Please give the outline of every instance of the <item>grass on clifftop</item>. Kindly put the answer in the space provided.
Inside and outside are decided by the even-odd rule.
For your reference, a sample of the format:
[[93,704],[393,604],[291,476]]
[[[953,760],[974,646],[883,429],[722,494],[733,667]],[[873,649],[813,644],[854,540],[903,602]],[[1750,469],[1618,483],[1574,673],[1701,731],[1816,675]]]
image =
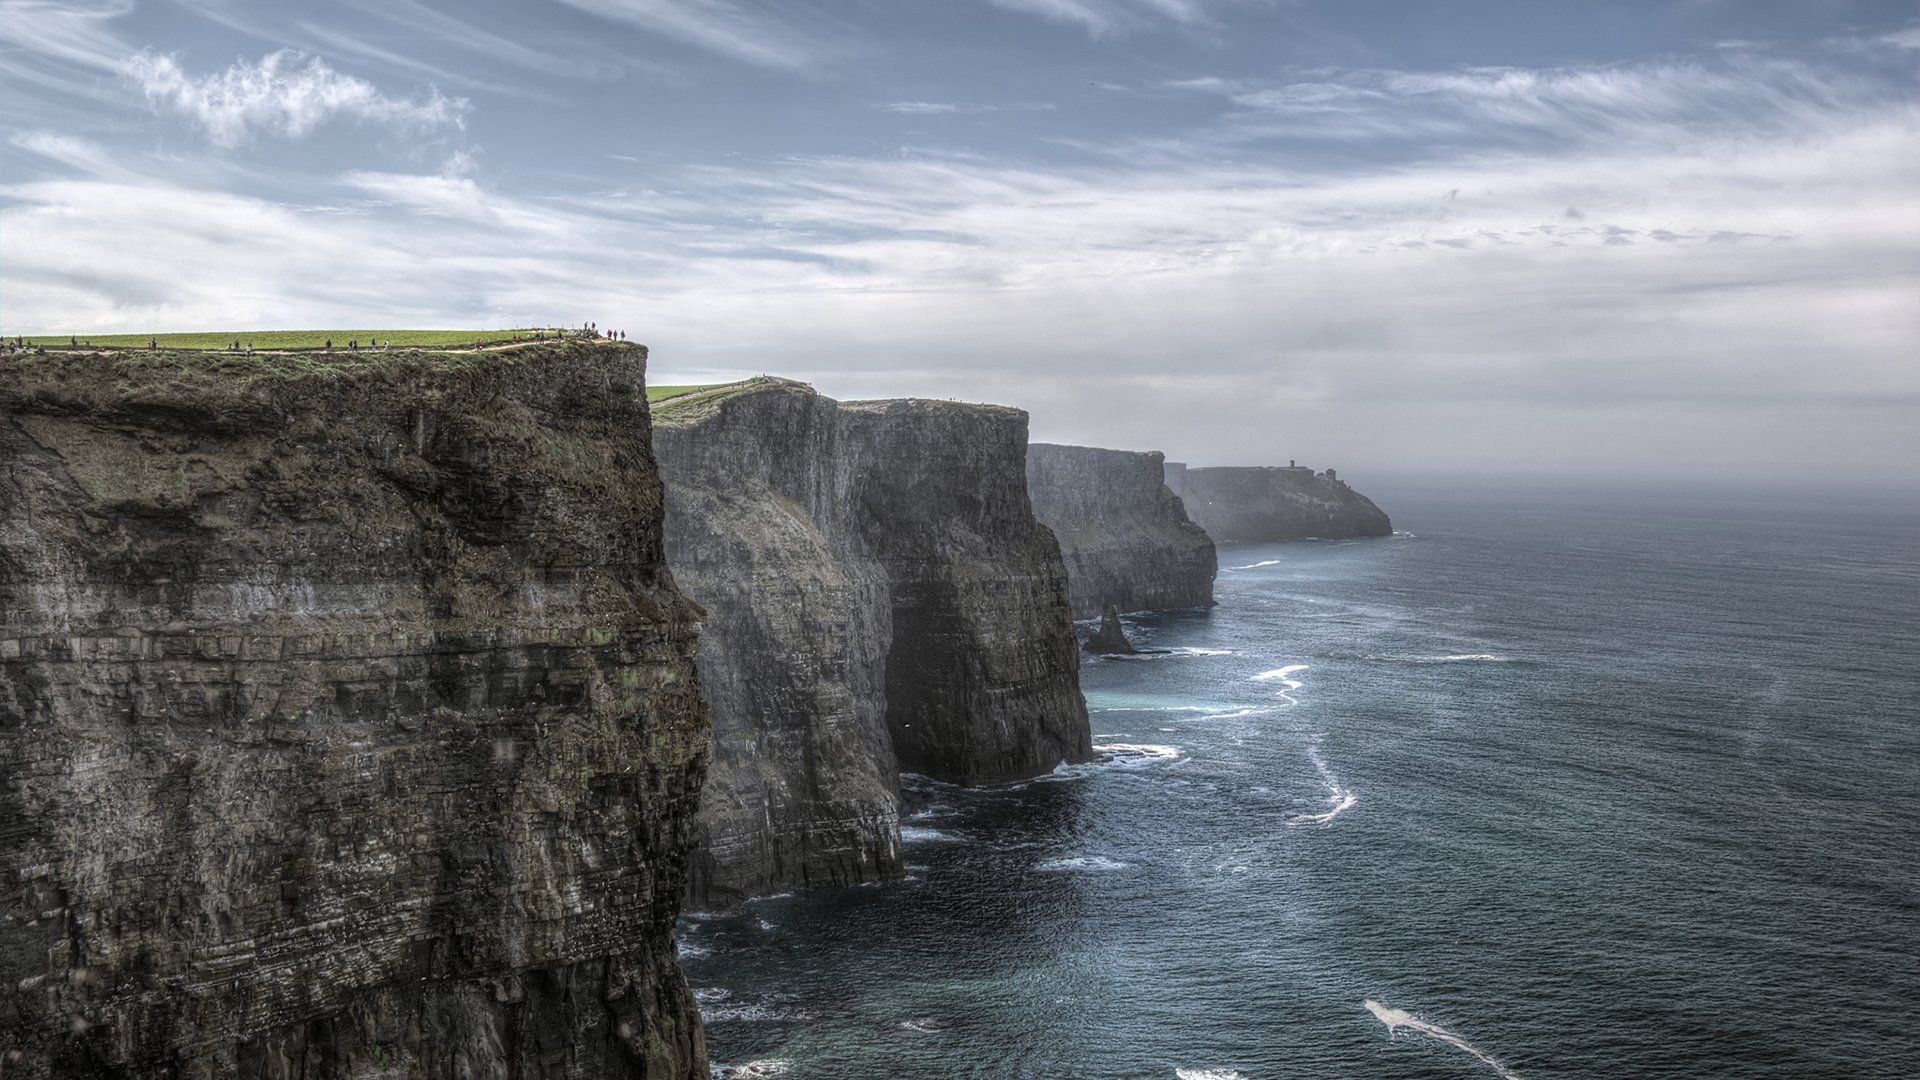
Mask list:
[[[345,349],[350,340],[358,340],[363,347],[372,342],[390,342],[396,347],[450,347],[523,340],[536,332],[536,328],[507,329],[421,330],[285,330],[242,332],[208,332],[153,334],[66,334],[25,336],[29,344],[66,347],[75,341],[87,345],[143,349],[156,339],[161,349],[218,351],[228,349],[235,340],[258,349],[320,349],[330,340],[336,349]],[[541,328],[552,334],[553,328]]]
[[682,385],[654,386],[650,384],[647,388],[647,399],[650,404],[710,389],[728,384],[688,384]]
[[394,380],[428,368],[444,373],[517,363],[529,358],[587,359],[599,354],[621,354],[641,348],[604,340],[551,340],[480,348],[401,348],[398,344],[391,350],[271,350],[245,354],[226,350],[61,348],[11,353],[0,358],[0,369],[8,381],[1,390],[29,395],[51,387],[90,385],[104,392],[190,393],[196,395],[242,394],[264,382],[368,376]]

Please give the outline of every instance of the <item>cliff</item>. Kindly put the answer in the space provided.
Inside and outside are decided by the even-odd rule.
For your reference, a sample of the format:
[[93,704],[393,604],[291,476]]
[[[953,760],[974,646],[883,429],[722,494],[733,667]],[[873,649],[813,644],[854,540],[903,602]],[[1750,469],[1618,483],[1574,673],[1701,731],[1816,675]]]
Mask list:
[[672,943],[708,732],[692,659],[698,610],[675,592],[661,556],[661,492],[652,460],[641,348],[576,343],[490,353],[304,357],[173,353],[11,361],[0,382],[0,1055],[9,1076],[705,1077],[703,1037]]
[[1211,607],[1216,566],[1214,542],[1201,527],[1191,522],[1181,502],[1163,481],[1163,456],[1158,452],[1137,452],[1034,443],[1027,450],[1028,490],[1036,517],[1057,535],[1068,570],[1070,602],[1078,618],[1097,618],[1110,605],[1126,611]]
[[678,583],[708,609],[698,664],[714,710],[714,748],[689,901],[713,907],[796,886],[870,881],[900,874],[897,779],[902,770],[960,784],[983,784],[1028,778],[1091,755],[1088,719],[1078,687],[1078,659],[1058,544],[1032,514],[1024,482],[1025,413],[1006,408],[923,401],[837,403],[798,383],[765,378],[668,401],[657,408],[655,444],[667,486],[667,553]]
[[1304,467],[1223,467],[1193,468],[1170,462],[1166,470],[1168,486],[1178,494],[1191,518],[1217,542],[1272,542],[1312,538],[1335,539],[1391,535],[1389,518],[1373,502],[1336,478],[1331,469],[1321,474]]

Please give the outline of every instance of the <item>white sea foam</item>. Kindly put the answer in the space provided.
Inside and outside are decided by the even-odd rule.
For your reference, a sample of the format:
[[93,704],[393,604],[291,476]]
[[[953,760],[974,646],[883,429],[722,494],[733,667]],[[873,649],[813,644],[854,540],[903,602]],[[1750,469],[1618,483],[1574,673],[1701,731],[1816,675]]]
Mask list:
[[938,1021],[928,1018],[921,1019],[911,1019],[900,1022],[899,1027],[905,1030],[921,1033],[930,1033],[937,1032],[942,1026]]
[[1094,749],[1105,757],[1104,764],[1120,768],[1135,768],[1178,760],[1183,755],[1179,747],[1168,745],[1125,743],[1103,743],[1095,745]]
[[816,1019],[814,1013],[773,1002],[747,1002],[734,1000],[731,992],[718,988],[709,988],[705,994],[699,989],[694,992],[703,1021],[710,1023],[804,1022]]
[[696,1002],[703,1005],[719,1003],[728,1000],[733,995],[730,989],[717,987],[697,987],[692,990]]
[[788,1074],[792,1063],[779,1059],[768,1059],[735,1065],[715,1064],[710,1067],[711,1076],[716,1080],[755,1080],[759,1078],[780,1077]]
[[1223,568],[1229,571],[1237,571],[1262,568],[1281,564],[1281,560],[1275,559],[1269,559],[1241,566]]
[[1290,826],[1325,826],[1330,824],[1339,816],[1357,803],[1357,796],[1343,787],[1336,775],[1329,769],[1316,750],[1309,750],[1309,757],[1319,774],[1326,790],[1329,809],[1320,813],[1295,815],[1285,822]]
[[956,840],[953,836],[936,829],[919,826],[902,826],[900,830],[902,841],[906,843],[927,842],[940,842]]
[[1182,751],[1176,746],[1152,744],[1120,743],[1103,743],[1094,745],[1095,761],[1073,764],[1062,762],[1047,775],[1037,778],[1036,782],[1064,782],[1081,780],[1107,769],[1133,770],[1159,764],[1176,764],[1184,759]]
[[1196,719],[1200,722],[1231,719],[1236,719],[1267,712],[1267,709],[1250,707],[1234,711],[1205,714]]
[[1275,692],[1275,696],[1290,706],[1297,705],[1298,701],[1292,696],[1291,691],[1300,689],[1303,685],[1301,681],[1292,677],[1294,673],[1307,670],[1310,665],[1302,664],[1293,664],[1259,673],[1250,677],[1252,681],[1270,682],[1279,681],[1284,688]]
[[1361,1004],[1388,1028],[1390,1038],[1403,1029],[1424,1035],[1462,1050],[1485,1064],[1505,1080],[1521,1080],[1519,1075],[1457,1035],[1439,1026],[1420,1019],[1407,1011],[1386,1006],[1369,998]]
[[1499,663],[1512,662],[1513,658],[1501,655],[1482,653],[1477,654],[1423,655],[1387,655],[1367,656],[1365,659],[1414,664],[1469,663]]
[[1125,661],[1151,661],[1181,658],[1206,657],[1232,655],[1233,650],[1228,649],[1188,646],[1162,649],[1158,648],[1148,648],[1134,654],[1110,654],[1103,657],[1105,659]]
[[1233,1069],[1216,1068],[1177,1067],[1174,1074],[1180,1080],[1246,1080],[1245,1074]]
[[703,1005],[700,1010],[702,1018],[706,1023],[747,1023],[775,1021],[789,1019],[787,1014],[776,1008],[764,1005],[746,1004],[717,1003],[710,1005]]
[[1035,870],[1047,872],[1069,872],[1074,871],[1103,872],[1127,869],[1131,864],[1098,855],[1050,859],[1037,864]]

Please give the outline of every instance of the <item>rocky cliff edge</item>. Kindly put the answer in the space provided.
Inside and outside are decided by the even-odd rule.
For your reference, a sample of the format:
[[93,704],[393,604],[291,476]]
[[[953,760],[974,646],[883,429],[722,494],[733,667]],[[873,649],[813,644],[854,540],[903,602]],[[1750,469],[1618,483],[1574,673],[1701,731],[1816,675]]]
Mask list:
[[1212,605],[1216,564],[1214,542],[1200,526],[1190,521],[1181,501],[1163,481],[1163,454],[1035,443],[1027,451],[1028,488],[1036,517],[1058,536],[1067,566],[1071,602],[1078,619],[1098,618],[1109,605],[1125,611],[1204,608]]
[[678,583],[708,609],[699,663],[714,708],[714,752],[689,903],[712,907],[795,886],[873,881],[901,873],[897,786],[901,770],[963,785],[1022,780],[1091,754],[1060,546],[1033,515],[1025,485],[1026,415],[1010,408],[931,401],[834,402],[795,382],[763,378],[670,400],[657,407],[656,447],[668,488],[667,551]]
[[677,967],[672,938],[708,732],[692,659],[698,611],[672,588],[661,554],[661,493],[649,447],[643,348],[584,343],[465,354],[397,353],[363,357],[162,353],[11,359],[0,376],[0,1051],[7,1076],[705,1077],[699,1019]]

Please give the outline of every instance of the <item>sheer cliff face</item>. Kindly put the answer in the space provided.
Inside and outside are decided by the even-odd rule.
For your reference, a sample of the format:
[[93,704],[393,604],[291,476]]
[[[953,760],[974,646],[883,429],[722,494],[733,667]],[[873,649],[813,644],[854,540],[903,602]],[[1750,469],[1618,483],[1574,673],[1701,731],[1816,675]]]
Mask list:
[[1024,489],[1025,414],[1009,409],[933,402],[836,403],[786,380],[761,379],[661,405],[655,439],[668,491],[667,543],[677,582],[708,609],[699,661],[715,717],[713,766],[702,809],[690,903],[712,907],[795,886],[876,880],[901,873],[896,778],[902,769],[965,784],[1027,778],[1091,752],[1062,564],[1053,536],[1034,520]]
[[662,407],[654,441],[667,485],[667,553],[678,585],[706,607],[699,661],[703,686],[714,708],[713,758],[700,812],[700,842],[692,863],[689,903],[707,909],[794,887],[859,883],[901,874],[896,765],[886,726],[885,658],[891,635],[891,611],[885,571],[860,540],[855,502],[859,485],[847,461],[838,405],[794,384],[768,382],[760,390]]
[[843,405],[853,462],[865,479],[858,506],[863,539],[887,571],[892,597],[892,643],[887,662],[887,720],[901,770],[955,783],[984,784],[1025,779],[1091,756],[1089,723],[1078,681],[1078,651],[1067,594],[1067,575],[1057,539],[1034,517],[1025,484],[1026,413],[1003,407],[927,401],[881,401]]
[[1078,618],[1097,618],[1110,604],[1122,611],[1183,609],[1211,606],[1216,566],[1214,543],[1202,528],[1190,521],[1181,501],[1163,481],[1163,455],[1157,452],[1136,452],[1033,443],[1027,450],[1028,488],[1036,517],[1057,535],[1067,564],[1072,607]]
[[1385,512],[1345,483],[1305,468],[1267,467],[1232,467],[1190,468],[1169,465],[1168,475],[1191,517],[1217,542],[1272,542],[1311,538],[1331,539],[1390,535],[1392,526]]
[[457,357],[401,354],[316,373],[293,359],[198,356],[32,361],[0,380],[0,1044],[8,1075],[704,1077],[702,1036],[671,942],[708,733],[692,661],[697,610],[673,590],[660,554],[660,490],[649,449],[641,348],[574,346]]

